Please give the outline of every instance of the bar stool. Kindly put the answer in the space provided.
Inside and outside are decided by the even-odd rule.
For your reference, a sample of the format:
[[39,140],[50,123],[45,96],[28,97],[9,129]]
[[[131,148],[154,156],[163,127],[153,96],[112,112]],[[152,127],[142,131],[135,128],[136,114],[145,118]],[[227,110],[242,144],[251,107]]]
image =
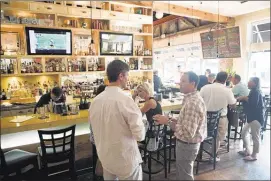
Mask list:
[[19,177],[21,176],[21,170],[25,167],[29,165],[33,165],[34,168],[37,172],[38,170],[38,165],[37,158],[37,154],[17,149],[12,150],[5,153],[4,153],[2,149],[0,149],[1,162],[0,166],[1,170],[0,169],[0,174],[4,175],[4,179],[7,179],[10,173],[16,173],[16,176]]
[[[166,134],[167,126],[165,125],[163,126],[159,125],[155,125],[154,120],[152,126],[149,126],[149,130],[147,131],[145,140],[144,141],[139,143],[139,149],[142,154],[143,151],[143,160],[145,165],[147,161],[148,163],[147,168],[148,166],[148,170],[144,170],[143,168],[143,172],[149,175],[149,181],[151,180],[151,176],[152,174],[156,174],[164,170],[165,176],[166,179],[167,177],[167,166],[166,141]],[[162,134],[161,135],[163,136],[159,137],[162,139],[157,149],[152,151],[148,150],[148,148],[147,147],[150,140],[150,134],[151,134],[150,130],[155,130],[157,131],[155,132],[159,134],[155,134],[155,135]],[[156,161],[161,167],[162,165],[161,169],[155,170],[155,172],[152,168],[152,160]],[[153,155],[158,153],[160,156],[161,151],[163,151],[163,156],[161,153],[161,157],[163,157],[163,163],[157,159],[153,157]],[[154,139],[158,139],[156,135],[155,137]]]
[[74,144],[75,134],[75,128],[76,124],[67,128],[56,130],[38,130],[38,132],[40,140],[40,147],[38,147],[38,152],[41,163],[41,166],[44,172],[44,174],[47,178],[50,174],[49,171],[48,164],[57,163],[59,163],[68,160],[69,162],[69,170],[72,179],[76,179],[75,160]]
[[[208,154],[214,160],[213,163],[213,168],[215,171],[216,165],[216,156],[217,158],[216,148],[217,130],[218,130],[219,120],[221,116],[221,110],[217,111],[207,111],[207,137],[200,145],[199,153],[198,154],[196,160],[197,164],[196,169],[196,174],[198,174],[199,164],[199,162],[205,162],[207,161],[202,159],[203,153],[204,152]],[[208,151],[204,149],[203,144],[205,143],[211,145],[212,145],[213,153],[211,153]]]

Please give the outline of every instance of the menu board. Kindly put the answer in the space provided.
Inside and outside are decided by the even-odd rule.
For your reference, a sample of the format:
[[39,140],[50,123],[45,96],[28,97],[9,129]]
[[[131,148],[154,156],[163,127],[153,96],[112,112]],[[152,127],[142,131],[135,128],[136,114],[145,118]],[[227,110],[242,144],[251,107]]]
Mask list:
[[233,28],[229,28],[212,31],[200,34],[201,38],[201,43],[203,55],[204,60],[205,59],[226,58],[236,58],[241,57],[240,38],[240,34],[239,27],[231,27]]

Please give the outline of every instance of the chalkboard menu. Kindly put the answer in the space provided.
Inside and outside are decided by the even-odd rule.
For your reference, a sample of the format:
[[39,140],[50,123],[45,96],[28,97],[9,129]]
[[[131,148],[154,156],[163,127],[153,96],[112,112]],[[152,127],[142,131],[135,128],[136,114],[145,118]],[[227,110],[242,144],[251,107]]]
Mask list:
[[233,28],[229,28],[212,31],[200,34],[201,38],[201,43],[203,55],[204,60],[205,59],[226,58],[236,58],[241,57],[240,40],[240,34],[239,27],[231,27]]

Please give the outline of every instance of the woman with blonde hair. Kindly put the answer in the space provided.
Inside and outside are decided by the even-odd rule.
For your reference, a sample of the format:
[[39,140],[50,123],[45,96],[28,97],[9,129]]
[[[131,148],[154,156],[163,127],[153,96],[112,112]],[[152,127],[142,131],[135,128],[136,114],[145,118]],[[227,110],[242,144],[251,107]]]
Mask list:
[[153,91],[151,85],[148,83],[142,83],[142,84],[138,86],[134,92],[133,97],[134,101],[137,96],[138,96],[142,99],[146,100],[145,101],[144,106],[141,108],[141,112],[146,114],[147,119],[148,123],[148,126],[146,134],[145,142],[147,150],[152,151],[154,151],[158,149],[160,141],[161,141],[161,136],[160,132],[162,127],[164,126],[158,124],[153,120],[153,116],[157,114],[162,114],[162,109],[160,103],[156,100],[154,99],[153,95]]

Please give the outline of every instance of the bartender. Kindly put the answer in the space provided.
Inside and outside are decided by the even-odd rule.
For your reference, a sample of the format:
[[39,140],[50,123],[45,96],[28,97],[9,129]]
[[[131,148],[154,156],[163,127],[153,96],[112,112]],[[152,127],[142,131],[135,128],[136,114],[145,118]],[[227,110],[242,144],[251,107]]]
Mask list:
[[48,105],[51,100],[56,103],[61,103],[66,101],[66,99],[61,88],[57,87],[54,87],[49,93],[45,94],[42,96],[41,97],[36,105],[34,110],[34,114],[36,114],[37,110],[37,108],[42,107],[44,105]]

